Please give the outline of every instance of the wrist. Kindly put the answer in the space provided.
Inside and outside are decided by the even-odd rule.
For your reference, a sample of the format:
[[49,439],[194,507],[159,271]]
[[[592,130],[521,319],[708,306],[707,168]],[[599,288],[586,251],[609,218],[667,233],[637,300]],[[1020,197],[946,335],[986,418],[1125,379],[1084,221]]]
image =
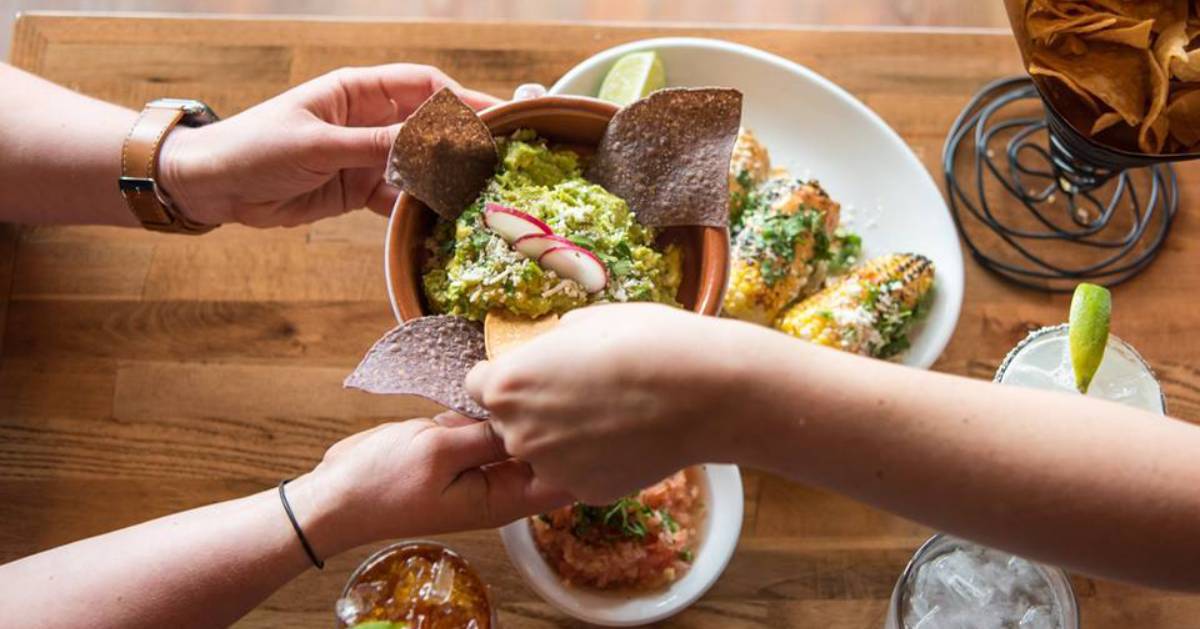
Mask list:
[[189,219],[207,225],[219,225],[232,221],[232,216],[219,200],[205,194],[206,182],[212,179],[208,176],[207,155],[197,147],[196,139],[203,131],[199,128],[177,126],[164,139],[159,153],[158,169],[159,185],[174,207]]
[[807,419],[804,413],[805,405],[797,402],[807,399],[810,395],[805,389],[807,362],[802,343],[771,330],[746,325],[730,349],[721,353],[732,368],[725,376],[724,388],[736,406],[728,416],[717,420],[718,425],[711,432],[721,451],[721,460],[775,472],[800,450],[793,432],[802,429]]
[[368,541],[361,533],[361,514],[355,514],[345,502],[345,494],[336,490],[319,470],[314,470],[286,484],[285,490],[288,501],[304,535],[320,560],[325,560]]

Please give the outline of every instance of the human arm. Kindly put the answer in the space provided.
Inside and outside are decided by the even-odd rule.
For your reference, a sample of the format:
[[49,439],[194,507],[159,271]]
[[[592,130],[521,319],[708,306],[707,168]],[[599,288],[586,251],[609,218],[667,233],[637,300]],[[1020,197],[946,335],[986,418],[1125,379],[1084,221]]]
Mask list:
[[[473,107],[484,107],[498,102],[494,97],[463,88],[436,68],[409,64],[342,69],[323,75],[218,123],[198,128],[177,127],[165,139],[159,160],[159,183],[176,206],[194,221],[209,224],[238,222],[261,227],[297,225],[366,206],[386,215],[399,191],[382,180],[387,154],[400,123],[431,94],[448,85]],[[75,224],[138,225],[117,188],[123,142],[137,117],[137,112],[82,95],[0,62],[0,158],[0,221],[28,224]]]
[[1194,534],[1200,522],[1200,428],[1112,403],[1086,398],[996,385],[857,357],[798,341],[767,329],[648,305],[618,305],[569,312],[560,327],[471,372],[469,390],[491,409],[510,453],[531,463],[539,477],[568,489],[585,500],[601,501],[650,483],[683,466],[706,461],[730,461],[779,473],[795,480],[828,488],[928,525],[1019,554],[1101,576],[1174,589],[1200,590],[1200,539]]
[[[73,626],[85,618],[88,626],[134,628],[227,626],[266,598],[269,594],[311,566],[285,514],[275,488],[248,497],[194,509],[39,553],[0,567],[0,615],[7,625],[25,627]],[[528,466],[508,458],[488,424],[450,418],[444,426],[428,419],[386,424],[333,445],[317,468],[286,485],[287,495],[304,533],[319,557],[326,558],[362,544],[378,540],[498,526],[513,519],[559,506],[567,497],[536,479]]]

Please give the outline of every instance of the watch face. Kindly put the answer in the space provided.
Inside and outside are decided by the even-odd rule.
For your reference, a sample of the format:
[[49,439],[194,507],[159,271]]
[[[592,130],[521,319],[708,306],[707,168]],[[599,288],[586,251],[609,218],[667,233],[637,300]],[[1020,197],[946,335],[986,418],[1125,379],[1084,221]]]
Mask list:
[[184,112],[185,116],[183,123],[188,126],[198,126],[212,123],[220,119],[208,105],[198,100],[167,98],[151,101],[148,106],[174,109],[178,109]]

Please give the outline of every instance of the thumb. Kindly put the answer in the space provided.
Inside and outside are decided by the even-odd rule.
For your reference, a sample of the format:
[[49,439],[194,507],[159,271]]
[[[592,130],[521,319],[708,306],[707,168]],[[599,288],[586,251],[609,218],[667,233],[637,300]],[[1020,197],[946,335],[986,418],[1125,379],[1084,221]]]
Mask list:
[[386,165],[391,148],[400,129],[401,123],[384,127],[345,127],[329,124],[329,132],[322,152],[328,166],[334,170],[358,168],[382,168]]
[[481,421],[452,428],[442,428],[440,436],[437,458],[456,473],[466,470],[509,459],[502,440],[491,421]]
[[485,360],[477,363],[472,368],[465,377],[464,386],[469,396],[478,403],[485,406],[484,401],[483,389],[488,379],[488,373],[491,365],[490,361]]
[[462,475],[447,489],[445,495],[460,498],[454,502],[468,506],[474,514],[483,513],[484,526],[501,526],[521,518],[552,510],[570,503],[573,499],[570,494],[549,484],[537,477],[529,464],[512,458],[502,462],[486,466]]

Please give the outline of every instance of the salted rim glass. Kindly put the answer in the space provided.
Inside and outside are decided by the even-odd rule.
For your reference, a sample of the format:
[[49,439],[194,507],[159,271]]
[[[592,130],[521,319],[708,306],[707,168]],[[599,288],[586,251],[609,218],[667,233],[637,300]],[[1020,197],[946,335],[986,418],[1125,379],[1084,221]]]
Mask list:
[[483,587],[490,614],[488,626],[494,629],[498,626],[496,605],[492,589],[482,578],[472,565],[461,555],[448,546],[439,542],[430,540],[402,540],[388,545],[375,551],[360,563],[358,567],[352,572],[338,597],[335,601],[334,611],[335,627],[339,629],[345,629],[351,626],[345,624],[337,612],[337,601],[348,596],[352,588],[365,571],[385,556],[405,548],[420,548],[425,549],[436,548],[460,560]]
[[[959,547],[978,546],[970,541],[939,533],[926,540],[913,555],[898,579],[891,597],[884,629],[904,629],[903,621],[908,581],[916,574],[917,569],[930,560]],[[1080,624],[1079,611],[1075,592],[1067,573],[1061,569],[1031,561],[1032,566],[1043,576],[1049,585],[1054,600],[1060,611],[1061,629],[1078,629]]]
[[[1068,335],[1069,324],[1062,323],[1056,325],[1048,326],[1032,331],[1007,354],[994,375],[993,382],[1001,384],[1008,369],[1021,353],[1034,342],[1048,335]],[[1108,338],[1108,347],[1107,351],[1115,349],[1138,364],[1148,373],[1158,386],[1160,402],[1160,412],[1163,416],[1168,414],[1167,403],[1161,384],[1153,368],[1132,346],[1122,340],[1114,334],[1110,334]]]

